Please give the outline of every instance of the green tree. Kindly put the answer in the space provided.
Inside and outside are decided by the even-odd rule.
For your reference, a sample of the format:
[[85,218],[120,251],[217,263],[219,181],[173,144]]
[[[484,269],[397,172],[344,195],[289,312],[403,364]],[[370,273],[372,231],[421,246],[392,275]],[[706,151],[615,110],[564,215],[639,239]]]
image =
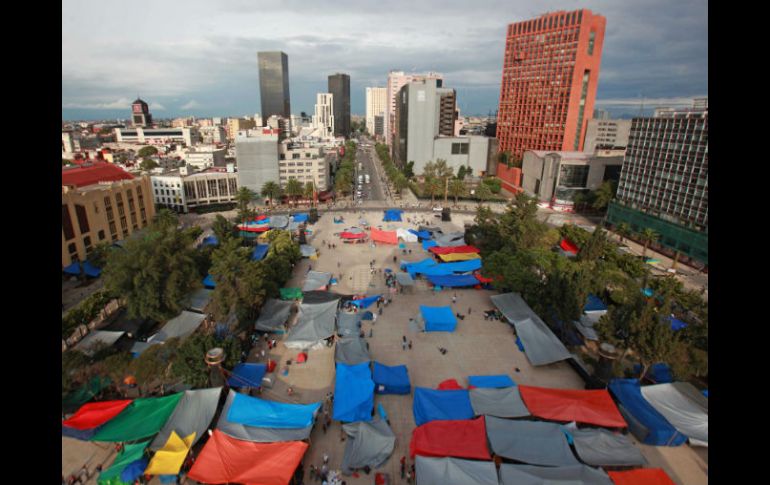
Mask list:
[[435,195],[440,195],[443,191],[444,187],[442,183],[439,179],[435,177],[426,178],[424,184],[424,191],[431,195],[431,203],[433,206],[435,199]]
[[178,216],[172,211],[166,208],[161,208],[156,213],[152,220],[151,225],[152,229],[159,231],[165,231],[177,229],[179,223]]
[[578,253],[577,258],[580,261],[595,261],[605,254],[610,243],[605,232],[601,228],[597,227],[582,247]]
[[592,203],[592,207],[597,210],[604,211],[615,196],[617,189],[617,184],[612,181],[604,181],[593,194],[594,195]]
[[482,183],[488,186],[493,194],[499,194],[501,190],[501,184],[500,180],[494,177],[490,177],[483,179]]
[[411,162],[406,163],[403,169],[403,173],[406,178],[409,179],[413,178],[415,174],[414,173],[414,161],[409,161]]
[[629,237],[631,234],[631,229],[628,223],[622,222],[615,228],[615,232],[617,233],[620,238],[620,242],[623,243],[625,237]]
[[237,240],[229,240],[221,242],[218,248],[212,252],[212,264],[209,272],[216,283],[209,307],[209,312],[213,314],[216,319],[223,320],[233,312],[241,301],[242,289],[246,268],[249,263],[249,249],[242,247]]
[[179,338],[171,338],[161,344],[151,346],[144,350],[128,367],[128,371],[132,373],[136,379],[142,393],[143,394],[162,384],[169,384],[174,382],[174,376],[170,370],[176,358],[180,342]]
[[452,180],[449,184],[449,193],[454,199],[454,206],[457,207],[458,198],[465,195],[467,191],[465,184],[462,178]]
[[210,350],[218,347],[224,350],[225,359],[222,365],[223,368],[232,370],[235,365],[240,362],[242,349],[240,341],[232,337],[221,340],[217,340],[213,334],[196,333],[188,338],[179,346],[176,357],[171,368],[172,374],[194,388],[210,387],[210,369],[205,361],[206,353]]
[[140,164],[140,168],[145,171],[149,171],[153,169],[158,167],[159,165],[156,161],[150,158],[143,158],[142,162]]
[[480,207],[484,201],[491,199],[493,195],[491,190],[487,184],[482,183],[477,185],[476,189],[474,194],[477,199]]
[[261,190],[261,195],[264,197],[269,199],[271,207],[275,200],[280,200],[282,193],[280,185],[272,181],[267,181],[263,186]]
[[238,212],[238,219],[240,222],[244,222],[250,218],[254,214],[250,209],[250,204],[256,197],[256,193],[247,187],[241,187],[238,191],[235,198]]
[[295,205],[298,197],[302,196],[304,192],[304,188],[302,184],[298,180],[294,178],[290,178],[287,183],[286,187],[285,192],[288,196],[294,200]]
[[403,190],[407,188],[409,184],[407,177],[400,173],[399,172],[393,181],[394,188],[401,194],[403,193]]
[[221,214],[217,214],[212,224],[212,230],[220,244],[227,240],[235,237],[234,230],[235,226],[223,216]]
[[312,206],[313,202],[313,197],[315,193],[315,187],[313,182],[306,182],[303,194],[306,199],[310,200],[309,206],[313,207]]
[[137,156],[141,158],[148,157],[155,155],[158,153],[158,149],[156,147],[152,146],[146,146],[142,148],[137,152]]
[[114,248],[110,243],[106,242],[100,242],[94,246],[94,247],[88,255],[88,261],[93,265],[99,268],[104,268],[105,264],[106,264],[108,255],[110,251],[114,250]]
[[657,232],[649,228],[645,228],[639,235],[639,236],[643,243],[643,252],[642,257],[645,258],[648,247],[650,244],[658,240],[660,236]]

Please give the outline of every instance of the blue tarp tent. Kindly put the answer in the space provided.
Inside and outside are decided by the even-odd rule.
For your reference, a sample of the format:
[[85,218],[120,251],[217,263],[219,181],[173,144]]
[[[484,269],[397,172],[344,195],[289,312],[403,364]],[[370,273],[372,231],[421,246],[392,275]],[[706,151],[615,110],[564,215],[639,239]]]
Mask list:
[[444,331],[453,332],[455,329],[458,321],[452,311],[451,307],[447,306],[439,307],[432,307],[420,305],[420,309],[422,317],[425,322],[425,332],[438,331]]
[[586,304],[583,309],[584,312],[601,311],[605,311],[609,309],[600,298],[592,294],[589,294],[587,300]]
[[260,261],[265,257],[269,249],[269,245],[265,244],[258,244],[254,249],[252,253],[251,259],[256,261]]
[[69,265],[64,268],[63,271],[64,273],[75,276],[79,276],[81,274],[81,270],[80,263],[76,261]]
[[427,388],[415,387],[413,411],[416,425],[420,426],[425,423],[436,420],[456,420],[473,419],[474,413],[471,404],[468,390],[436,390]]
[[448,287],[464,287],[480,285],[479,280],[473,275],[429,275],[428,279],[433,285]]
[[417,236],[419,239],[424,240],[428,240],[432,238],[432,236],[430,232],[426,231],[417,231],[413,229],[409,229],[408,231],[413,234]]
[[513,387],[517,384],[507,375],[485,375],[483,376],[469,376],[469,386],[473,386],[479,388],[498,388]]
[[298,213],[300,214],[295,214],[293,217],[294,222],[299,223],[308,221],[309,217],[307,213]]
[[212,245],[210,246],[215,246],[219,244],[217,237],[214,235],[210,235],[212,236],[205,237],[202,241],[201,246],[207,246]]
[[480,270],[482,265],[482,259],[473,259],[471,260],[437,264],[433,266],[417,272],[420,272],[427,276],[436,275],[450,275],[456,273],[462,273]]
[[427,251],[432,247],[437,246],[437,243],[433,240],[423,240],[422,245],[423,249]]
[[341,363],[336,363],[336,377],[333,407],[333,419],[346,422],[365,421],[371,421],[374,404],[374,391],[375,385],[371,377],[369,362],[364,362],[357,365],[348,365]]
[[96,278],[100,276],[101,272],[101,269],[93,265],[87,261],[82,264],[83,270],[86,275],[87,276]]
[[418,273],[430,267],[436,266],[438,263],[434,259],[430,258],[426,258],[418,262],[402,262],[400,268],[408,273],[414,279]]
[[668,317],[668,319],[670,323],[672,331],[677,331],[681,330],[686,327],[688,327],[686,323],[672,316]]
[[[658,384],[663,383],[669,383],[673,382],[673,377],[671,373],[671,368],[665,363],[656,363],[649,368],[646,377]],[[633,368],[634,373],[638,375],[641,371],[641,364],[635,364]]]
[[642,396],[639,382],[635,379],[612,379],[609,384],[609,389],[620,404],[619,408],[631,431],[638,440],[645,444],[656,446],[678,446],[684,444],[688,437],[680,433]]
[[234,368],[231,375],[228,380],[228,385],[235,388],[248,387],[256,388],[261,387],[262,378],[266,372],[266,364],[250,363],[239,363]]
[[216,284],[212,276],[213,275],[208,274],[205,279],[204,277],[203,283],[204,287],[208,289],[214,289],[216,286]]
[[708,398],[709,397],[709,393],[708,389],[706,389],[701,391],[704,396]]
[[409,394],[411,390],[407,367],[405,365],[393,366],[386,366],[375,361],[373,364],[373,380],[375,384],[375,392],[379,394]]
[[642,290],[643,294],[647,297],[652,297],[654,294],[653,290],[650,288],[646,288]]
[[360,308],[366,308],[377,301],[382,295],[376,295],[357,300],[353,300],[349,301],[349,303],[356,306]]
[[264,400],[243,394],[236,393],[227,416],[228,421],[248,426],[264,428],[298,429],[307,427],[313,424],[315,415],[322,403],[302,404],[290,404]]
[[401,215],[403,211],[396,209],[390,209],[385,211],[385,215],[384,216],[383,221],[387,222],[396,221],[402,221]]

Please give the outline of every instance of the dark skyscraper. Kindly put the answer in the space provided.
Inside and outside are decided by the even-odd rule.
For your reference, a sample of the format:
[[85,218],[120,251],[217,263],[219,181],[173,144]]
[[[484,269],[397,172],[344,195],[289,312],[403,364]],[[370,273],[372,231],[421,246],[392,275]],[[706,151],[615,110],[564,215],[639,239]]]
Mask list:
[[265,124],[272,114],[289,118],[291,114],[290,105],[288,57],[284,52],[277,51],[275,52],[258,52],[260,92],[262,119]]
[[328,92],[333,95],[333,112],[335,128],[335,135],[349,137],[350,135],[351,118],[350,109],[350,76],[346,74],[339,73],[328,76]]

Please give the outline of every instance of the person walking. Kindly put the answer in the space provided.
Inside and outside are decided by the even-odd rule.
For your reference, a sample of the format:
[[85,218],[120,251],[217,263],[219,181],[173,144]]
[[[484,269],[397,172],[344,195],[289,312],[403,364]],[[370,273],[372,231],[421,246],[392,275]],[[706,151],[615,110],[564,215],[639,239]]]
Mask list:
[[457,299],[456,294],[452,296],[452,303],[455,304]]
[[412,342],[410,339],[408,345],[409,350],[413,349],[412,348]]
[[471,307],[468,307],[468,315],[470,315],[472,310]]
[[329,458],[328,454],[325,451],[323,454],[323,462],[324,464],[328,464]]

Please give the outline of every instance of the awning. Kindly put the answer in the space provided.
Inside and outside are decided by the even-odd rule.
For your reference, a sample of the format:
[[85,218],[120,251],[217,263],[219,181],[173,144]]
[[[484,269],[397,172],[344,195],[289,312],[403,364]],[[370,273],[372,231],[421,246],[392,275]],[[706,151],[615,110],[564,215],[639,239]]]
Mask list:
[[502,457],[529,464],[545,466],[564,466],[579,465],[570,448],[566,436],[559,425],[554,423],[510,420],[489,416],[485,416],[487,436],[494,453]]
[[255,329],[267,332],[283,331],[283,325],[288,321],[292,307],[294,303],[291,301],[284,301],[271,298],[267,300],[260,310],[260,315],[255,324]]
[[231,389],[228,394],[226,401],[219,418],[216,428],[223,433],[233,438],[240,440],[256,442],[300,441],[307,439],[310,435],[313,427],[313,423],[304,428],[289,429],[287,428],[273,428],[246,426],[238,423],[232,422],[227,419],[234,399],[237,393]]
[[593,390],[555,389],[521,385],[519,389],[523,400],[528,409],[533,416],[555,421],[575,422],[607,427],[625,428],[627,425],[617,408],[607,389]]
[[487,437],[484,418],[482,417],[477,419],[432,421],[417,427],[413,430],[409,448],[412,459],[417,455],[435,457],[452,457],[485,460],[492,460],[487,444]]
[[612,482],[607,474],[601,470],[597,470],[584,465],[579,465],[560,467],[547,467],[527,465],[516,465],[503,463],[500,468],[500,485],[541,485],[545,484],[554,485],[612,485]]
[[418,455],[415,460],[415,472],[418,485],[499,485],[496,467],[493,461],[478,461],[453,458],[438,458],[424,457]]
[[342,425],[343,431],[348,435],[341,467],[343,473],[350,474],[355,469],[360,469],[365,467],[376,468],[384,464],[393,452],[395,445],[395,436],[386,421],[376,417],[370,422],[356,422]]
[[335,398],[333,402],[333,419],[346,422],[365,421],[371,421],[374,404],[374,389],[375,385],[371,377],[371,373],[368,361],[357,365],[348,365],[341,363],[336,363]]
[[504,418],[514,418],[531,416],[523,402],[517,387],[510,387],[501,389],[483,388],[470,389],[469,394],[472,408],[475,415],[486,415]]
[[185,391],[174,411],[150,445],[150,450],[158,450],[166,444],[172,432],[176,432],[180,437],[185,437],[195,433],[191,446],[195,444],[205,433],[215,415],[221,394],[222,387],[190,390]]
[[386,366],[375,361],[373,364],[373,380],[375,384],[375,392],[379,394],[410,394],[411,388],[407,366],[403,365],[393,366]]
[[90,440],[94,441],[117,442],[133,441],[148,437],[157,433],[164,425],[173,412],[184,393],[177,393],[163,397],[141,398],[135,400],[121,413],[103,426]]
[[431,421],[438,420],[449,420],[472,419],[474,415],[469,396],[468,390],[436,390],[427,388],[417,387],[415,389],[413,404],[413,412],[416,424],[419,426]]

